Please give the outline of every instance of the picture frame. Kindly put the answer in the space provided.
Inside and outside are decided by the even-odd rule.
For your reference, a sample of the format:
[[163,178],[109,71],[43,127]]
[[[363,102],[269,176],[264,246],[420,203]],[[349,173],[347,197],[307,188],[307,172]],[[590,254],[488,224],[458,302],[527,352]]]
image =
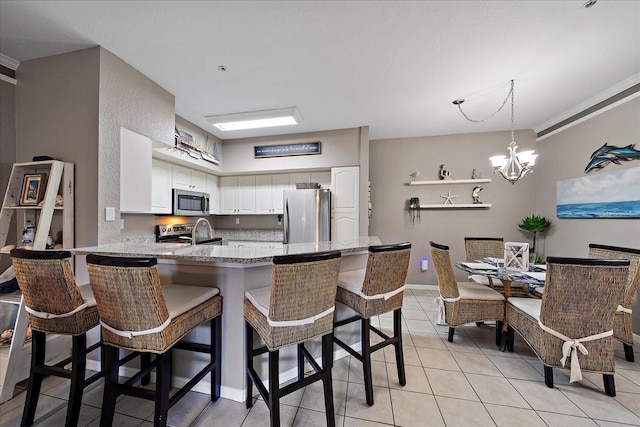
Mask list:
[[315,142],[298,143],[290,144],[276,145],[254,146],[254,158],[284,157],[288,156],[311,155],[321,154],[321,144],[320,140]]
[[46,187],[47,174],[43,173],[38,174],[25,174],[23,181],[23,183],[20,200],[20,205],[25,206],[33,206],[38,205],[43,198]]

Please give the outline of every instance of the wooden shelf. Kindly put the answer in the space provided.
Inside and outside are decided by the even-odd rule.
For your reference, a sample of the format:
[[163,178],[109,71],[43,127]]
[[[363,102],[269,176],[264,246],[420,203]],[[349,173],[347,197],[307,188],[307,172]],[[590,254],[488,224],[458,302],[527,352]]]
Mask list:
[[491,208],[492,204],[481,203],[483,204],[434,204],[420,205],[420,209],[453,209],[486,208]]
[[422,181],[412,181],[407,184],[411,186],[420,185],[433,185],[456,184],[473,184],[488,183],[492,181],[491,179],[463,179],[459,180],[444,180]]

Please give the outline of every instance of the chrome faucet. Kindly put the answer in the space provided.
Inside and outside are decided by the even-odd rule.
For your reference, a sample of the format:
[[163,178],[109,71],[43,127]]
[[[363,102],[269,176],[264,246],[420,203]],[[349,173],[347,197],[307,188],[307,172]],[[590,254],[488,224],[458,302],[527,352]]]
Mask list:
[[213,238],[213,230],[211,225],[209,221],[205,218],[202,217],[197,219],[197,220],[193,226],[192,231],[192,235],[191,244],[194,245],[196,244],[196,232],[198,225],[202,222],[203,222],[207,225],[208,229],[207,234],[209,239]]

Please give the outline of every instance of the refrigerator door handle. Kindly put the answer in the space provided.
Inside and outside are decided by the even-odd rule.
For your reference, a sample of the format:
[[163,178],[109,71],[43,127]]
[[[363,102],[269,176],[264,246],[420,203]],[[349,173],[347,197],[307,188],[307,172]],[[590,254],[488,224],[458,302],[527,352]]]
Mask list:
[[289,229],[290,225],[289,218],[289,208],[288,199],[285,199],[283,226],[284,238],[284,244],[288,244],[289,238]]

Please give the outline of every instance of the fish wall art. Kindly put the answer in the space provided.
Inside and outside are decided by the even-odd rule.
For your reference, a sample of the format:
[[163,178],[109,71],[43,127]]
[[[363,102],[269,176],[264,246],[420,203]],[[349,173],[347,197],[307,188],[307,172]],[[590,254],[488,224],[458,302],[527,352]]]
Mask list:
[[612,163],[620,165],[622,161],[640,160],[640,151],[635,149],[635,144],[631,144],[625,147],[617,147],[605,143],[604,145],[592,153],[590,160],[585,169],[584,173],[589,173],[595,170],[599,170]]

